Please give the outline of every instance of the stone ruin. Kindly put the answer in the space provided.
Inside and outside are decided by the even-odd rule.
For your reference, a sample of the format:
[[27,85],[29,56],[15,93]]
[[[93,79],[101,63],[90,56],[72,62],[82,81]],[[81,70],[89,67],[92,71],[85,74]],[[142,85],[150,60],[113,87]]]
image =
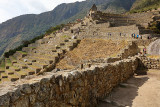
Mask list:
[[[125,81],[133,75],[138,72],[139,67],[150,69],[160,69],[160,65],[159,60],[154,60],[138,53],[143,52],[143,48],[148,46],[149,44],[157,39],[158,35],[154,34],[154,32],[145,28],[154,20],[156,20],[158,15],[159,15],[159,11],[150,12],[139,14],[124,15],[103,13],[97,10],[96,4],[95,6],[94,4],[90,10],[89,16],[84,17],[83,21],[75,24],[71,24],[67,26],[61,31],[59,31],[55,34],[48,35],[42,39],[38,40],[34,43],[28,45],[28,47],[24,47],[21,51],[17,51],[14,55],[7,58],[1,63],[0,70],[0,107],[49,107],[53,106],[55,107],[62,106],[69,107],[78,106],[83,107],[90,106],[94,106],[98,103],[98,99],[104,98],[114,87],[120,83]],[[85,38],[104,39],[117,41],[118,40],[124,40],[130,43],[115,57],[111,57],[101,60],[97,59],[97,60],[94,59],[80,65],[80,69],[70,70],[55,69],[57,63],[62,59],[63,59],[67,52],[71,51],[77,47],[81,43],[80,41]],[[133,32],[137,35],[157,35],[149,40],[147,38],[137,39],[132,37]],[[145,17],[146,21],[145,19],[141,17]]]

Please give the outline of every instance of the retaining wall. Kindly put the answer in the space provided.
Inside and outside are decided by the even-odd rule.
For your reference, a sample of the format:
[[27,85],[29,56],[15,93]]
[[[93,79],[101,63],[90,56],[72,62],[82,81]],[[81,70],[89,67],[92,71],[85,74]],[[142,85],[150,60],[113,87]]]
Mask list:
[[33,79],[29,80],[24,80],[21,82],[13,83],[9,83],[0,85],[0,106],[3,107],[65,107],[81,106],[80,107],[92,106],[92,107],[96,106],[98,99],[102,98],[110,92],[113,88],[114,87],[121,82],[126,81],[129,77],[133,75],[135,70],[136,70],[138,65],[138,59],[134,57],[132,58],[119,61],[109,64],[103,63],[99,65],[95,65],[90,68],[79,71],[75,70],[70,72],[60,71],[56,73],[51,72]]
[[144,67],[148,69],[160,69],[160,60],[158,59],[149,58],[145,56],[141,56],[140,59],[142,62]]

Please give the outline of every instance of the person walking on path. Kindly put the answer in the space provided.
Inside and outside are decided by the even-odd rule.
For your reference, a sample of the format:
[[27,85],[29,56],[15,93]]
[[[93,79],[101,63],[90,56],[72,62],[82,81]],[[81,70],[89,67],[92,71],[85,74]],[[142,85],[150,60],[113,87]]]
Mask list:
[[138,40],[139,36],[137,33],[137,38]]
[[143,54],[146,55],[146,48],[143,48]]

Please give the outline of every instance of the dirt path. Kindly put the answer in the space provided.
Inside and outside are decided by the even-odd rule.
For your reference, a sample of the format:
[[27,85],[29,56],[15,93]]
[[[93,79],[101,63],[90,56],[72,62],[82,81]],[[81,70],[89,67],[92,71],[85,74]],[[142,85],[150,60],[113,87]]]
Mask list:
[[111,92],[111,94],[102,101],[101,100],[98,107],[133,107],[160,107],[160,70],[149,70],[147,75],[143,76],[135,76],[130,79],[125,83],[120,85]]

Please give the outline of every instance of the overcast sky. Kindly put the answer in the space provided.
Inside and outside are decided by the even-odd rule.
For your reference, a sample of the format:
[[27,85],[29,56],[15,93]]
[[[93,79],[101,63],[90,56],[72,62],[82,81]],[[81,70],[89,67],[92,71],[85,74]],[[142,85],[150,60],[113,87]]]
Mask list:
[[25,14],[32,14],[30,13],[38,14],[43,12],[52,10],[59,4],[63,3],[67,3],[79,1],[85,1],[83,0],[0,0],[0,23],[1,23],[7,20],[20,15]]

